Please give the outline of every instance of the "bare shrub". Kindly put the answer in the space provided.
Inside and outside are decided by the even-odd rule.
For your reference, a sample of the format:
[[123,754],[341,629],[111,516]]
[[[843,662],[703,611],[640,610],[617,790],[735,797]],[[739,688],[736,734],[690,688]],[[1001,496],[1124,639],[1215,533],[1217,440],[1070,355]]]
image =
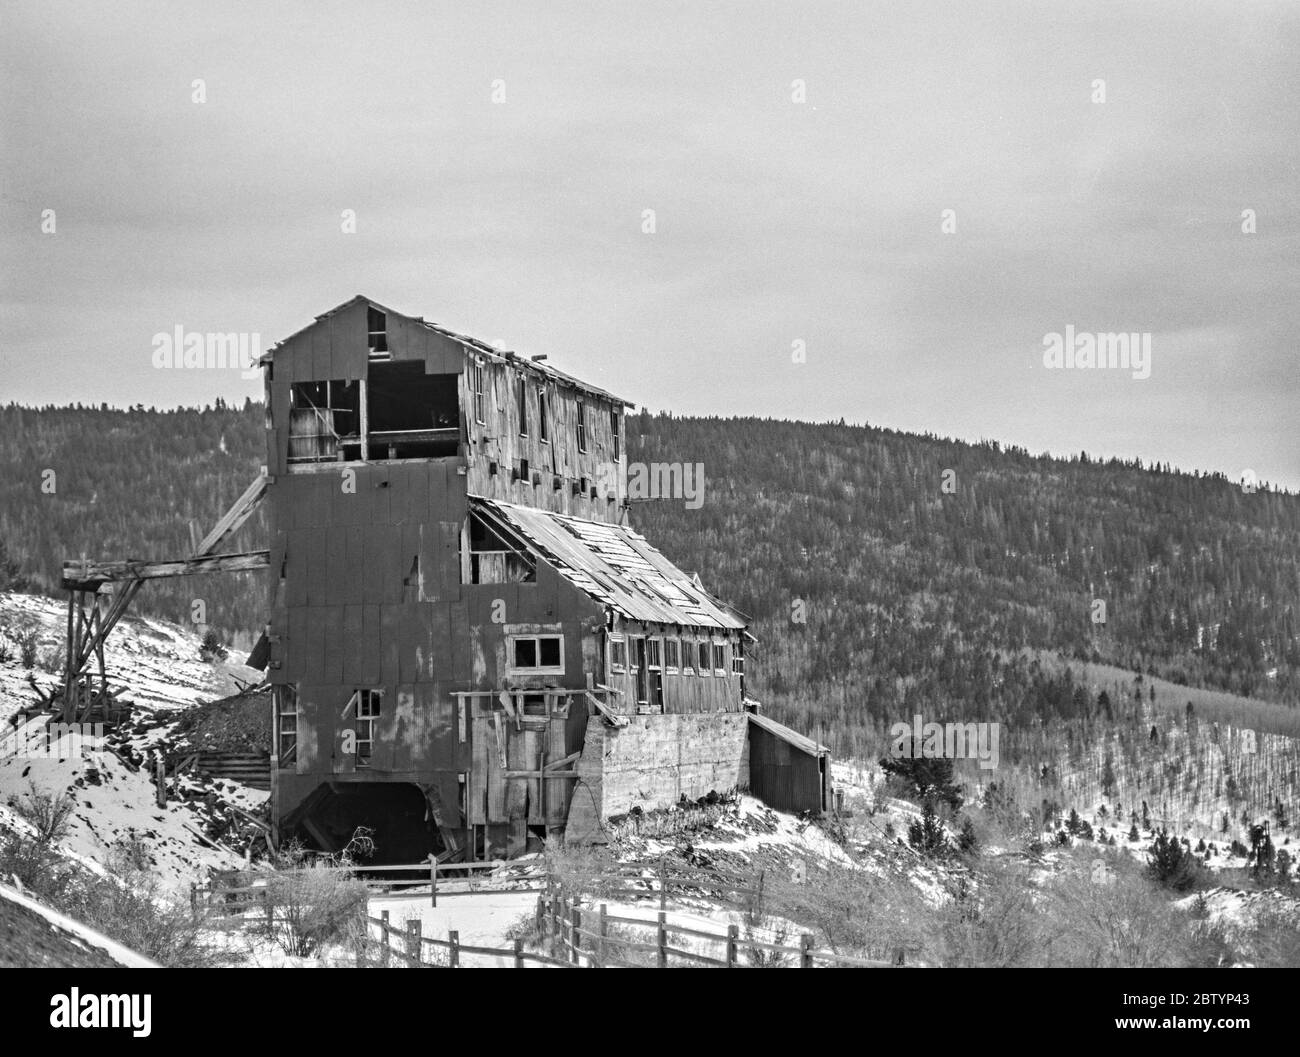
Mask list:
[[27,623],[20,626],[12,637],[18,646],[21,664],[24,669],[32,669],[36,666],[38,654],[39,627],[33,623]]
[[[106,877],[90,876],[70,893],[60,908],[92,924],[97,929],[135,951],[168,967],[209,967],[230,957],[206,943],[203,918],[192,911],[188,902],[163,891],[157,877],[142,870],[128,869],[124,874]],[[126,863],[123,857],[112,863],[120,867]]]
[[1258,911],[1253,917],[1248,927],[1235,932],[1233,936],[1234,944],[1241,959],[1259,967],[1272,968],[1294,968],[1300,964],[1300,914],[1296,910],[1279,907],[1267,907]]
[[1040,963],[1045,945],[1042,920],[1035,907],[1035,890],[1028,869],[1019,863],[990,859],[938,914],[942,965],[954,967],[1022,967]]
[[11,799],[10,806],[35,829],[34,839],[43,846],[55,845],[66,836],[72,813],[75,808],[75,801],[66,791],[55,794],[43,791],[29,778],[27,791],[21,799]]
[[310,957],[330,943],[345,943],[358,950],[366,944],[368,889],[347,870],[357,858],[370,856],[374,850],[373,831],[359,826],[346,847],[336,855],[313,855],[297,842],[285,846],[276,857],[277,868],[269,874],[247,875],[248,879],[265,877],[264,894],[267,917],[259,924],[259,932],[278,944],[286,954]]
[[286,954],[309,957],[329,943],[348,943],[357,946],[364,936],[368,892],[365,885],[332,863],[315,862],[296,867],[276,870],[266,878],[265,897],[269,909],[267,919],[260,927],[260,931],[278,944]]
[[1222,931],[1206,920],[1198,920],[1170,903],[1165,895],[1143,875],[1139,865],[1120,857],[1106,883],[1095,883],[1083,858],[1067,863],[1045,887],[1043,907],[1049,932],[1046,955],[1048,964],[1071,967],[1137,968],[1211,966],[1219,964],[1229,953]]
[[770,883],[769,900],[788,917],[811,926],[834,953],[878,960],[893,960],[899,950],[923,951],[933,943],[928,931],[933,911],[903,873],[890,870],[883,875],[841,864],[829,864],[807,883],[799,885]]
[[565,894],[573,898],[582,898],[597,902],[608,899],[620,886],[620,882],[607,876],[611,870],[611,859],[608,853],[593,846],[566,845],[557,841],[548,841],[545,848],[545,860],[548,873],[556,880]]
[[788,953],[768,950],[757,944],[769,943],[781,946],[786,946],[790,933],[790,923],[770,913],[767,895],[767,886],[764,877],[760,876],[752,893],[746,900],[742,918],[743,946],[744,956],[751,967],[766,968],[789,967],[793,957]]

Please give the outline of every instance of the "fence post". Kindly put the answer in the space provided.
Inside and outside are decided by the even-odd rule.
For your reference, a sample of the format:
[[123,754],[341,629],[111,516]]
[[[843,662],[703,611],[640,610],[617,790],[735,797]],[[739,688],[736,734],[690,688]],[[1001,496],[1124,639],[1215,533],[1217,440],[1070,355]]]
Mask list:
[[658,968],[667,968],[667,939],[666,916],[665,912],[661,910],[658,914],[658,928],[657,932],[658,958]]
[[523,949],[523,940],[517,937],[514,941],[514,968],[524,968]]
[[274,904],[271,898],[269,889],[262,889],[262,898],[266,908],[267,924],[269,929],[274,923]]
[[197,891],[197,884],[194,882],[190,882],[190,902],[192,915],[197,915],[198,902]]
[[601,904],[599,910],[599,925],[598,929],[599,935],[598,948],[597,967],[603,968],[607,959],[607,936],[608,932],[607,917],[607,904]]
[[738,948],[738,926],[734,925],[728,926],[728,933],[726,945],[726,967],[731,968],[736,967]]
[[576,965],[580,964],[581,937],[579,931],[581,923],[581,910],[575,901],[570,913],[569,927],[570,931],[569,941],[572,962]]
[[550,908],[551,912],[550,932],[552,956],[559,957],[561,952],[560,945],[560,929],[559,925],[563,899],[561,888],[552,895]]
[[811,934],[803,933],[800,938],[800,968],[814,968],[812,951],[813,941]]
[[438,865],[437,860],[434,854],[430,852],[430,877],[432,906],[437,907],[437,872]]
[[666,910],[667,895],[666,882],[666,865],[663,857],[661,856],[659,864],[658,878],[660,893],[660,911]]
[[381,913],[381,966],[388,967],[390,963],[390,934],[389,911],[384,909]]
[[418,967],[422,962],[421,953],[421,934],[422,924],[419,918],[408,918],[406,924],[406,952],[408,960],[413,960]]
[[459,967],[459,936],[457,930],[449,930],[449,967],[454,968]]

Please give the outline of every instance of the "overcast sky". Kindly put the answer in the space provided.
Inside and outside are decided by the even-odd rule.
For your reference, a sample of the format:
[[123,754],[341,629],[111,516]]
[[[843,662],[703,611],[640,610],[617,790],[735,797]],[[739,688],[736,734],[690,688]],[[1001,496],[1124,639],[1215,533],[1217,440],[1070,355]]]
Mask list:
[[[533,355],[656,410],[861,422],[1044,450],[1134,456],[1300,486],[1300,357],[1300,3],[896,3],[228,3],[2,3],[0,25],[0,401],[176,406],[262,393],[236,372],[155,370],[152,336],[173,330],[258,332],[265,348],[355,293]],[[1118,370],[1046,369],[1044,335],[1078,330],[1151,334],[1150,378]],[[342,211],[355,210],[356,233],[343,233]],[[1243,210],[1254,210],[1256,233],[1243,233]],[[43,210],[54,210],[55,232],[41,232]]]

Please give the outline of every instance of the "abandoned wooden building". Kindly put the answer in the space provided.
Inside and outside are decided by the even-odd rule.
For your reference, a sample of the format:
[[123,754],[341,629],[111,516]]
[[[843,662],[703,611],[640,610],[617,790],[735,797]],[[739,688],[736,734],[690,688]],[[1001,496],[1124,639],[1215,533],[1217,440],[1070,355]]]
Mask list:
[[[830,806],[829,752],[822,746],[760,715],[746,694],[747,619],[671,562],[628,524],[625,400],[555,369],[357,296],[265,353],[268,469],[180,571],[269,566],[270,598],[265,648],[255,651],[268,673],[274,705],[273,811],[282,838],[294,832],[325,851],[339,849],[360,825],[374,829],[377,860],[509,856],[537,847],[545,837],[601,842],[605,820],[748,787],[784,810],[822,812]],[[215,556],[214,549],[265,495],[273,532],[266,554]],[[64,584],[75,590],[151,574],[139,563],[123,571],[68,563]],[[95,627],[69,651],[84,662],[102,628]]]

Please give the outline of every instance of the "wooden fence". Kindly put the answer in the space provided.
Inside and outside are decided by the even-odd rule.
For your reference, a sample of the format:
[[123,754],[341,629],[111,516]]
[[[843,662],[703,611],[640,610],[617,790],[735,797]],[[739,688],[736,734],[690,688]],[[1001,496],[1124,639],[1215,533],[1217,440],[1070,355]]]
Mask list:
[[[389,910],[366,918],[366,940],[357,953],[358,965],[463,967],[466,956],[490,957],[519,968],[528,965],[575,967],[885,967],[905,965],[904,951],[892,950],[889,960],[864,959],[815,948],[812,935],[802,934],[795,943],[774,942],[731,924],[723,932],[674,921],[667,904],[670,896],[705,898],[710,903],[753,913],[762,902],[763,880],[718,870],[659,863],[655,870],[618,865],[567,880],[542,862],[492,861],[451,865],[428,862],[411,865],[339,868],[339,873],[414,872],[412,879],[358,878],[388,898],[394,885],[429,884],[430,891],[412,893],[436,906],[438,896],[537,891],[534,933],[549,954],[525,950],[522,938],[506,949],[462,944],[455,929],[443,939],[422,935],[422,921],[412,916],[400,928],[391,923]],[[244,875],[216,876],[207,888],[192,887],[192,904],[216,925],[236,925],[275,920],[275,909],[266,884]],[[632,912],[610,913],[610,901],[635,904],[648,900],[658,904],[654,917],[631,916]],[[475,881],[474,873],[505,868],[513,873]],[[463,871],[463,877],[448,878],[452,871]]]

